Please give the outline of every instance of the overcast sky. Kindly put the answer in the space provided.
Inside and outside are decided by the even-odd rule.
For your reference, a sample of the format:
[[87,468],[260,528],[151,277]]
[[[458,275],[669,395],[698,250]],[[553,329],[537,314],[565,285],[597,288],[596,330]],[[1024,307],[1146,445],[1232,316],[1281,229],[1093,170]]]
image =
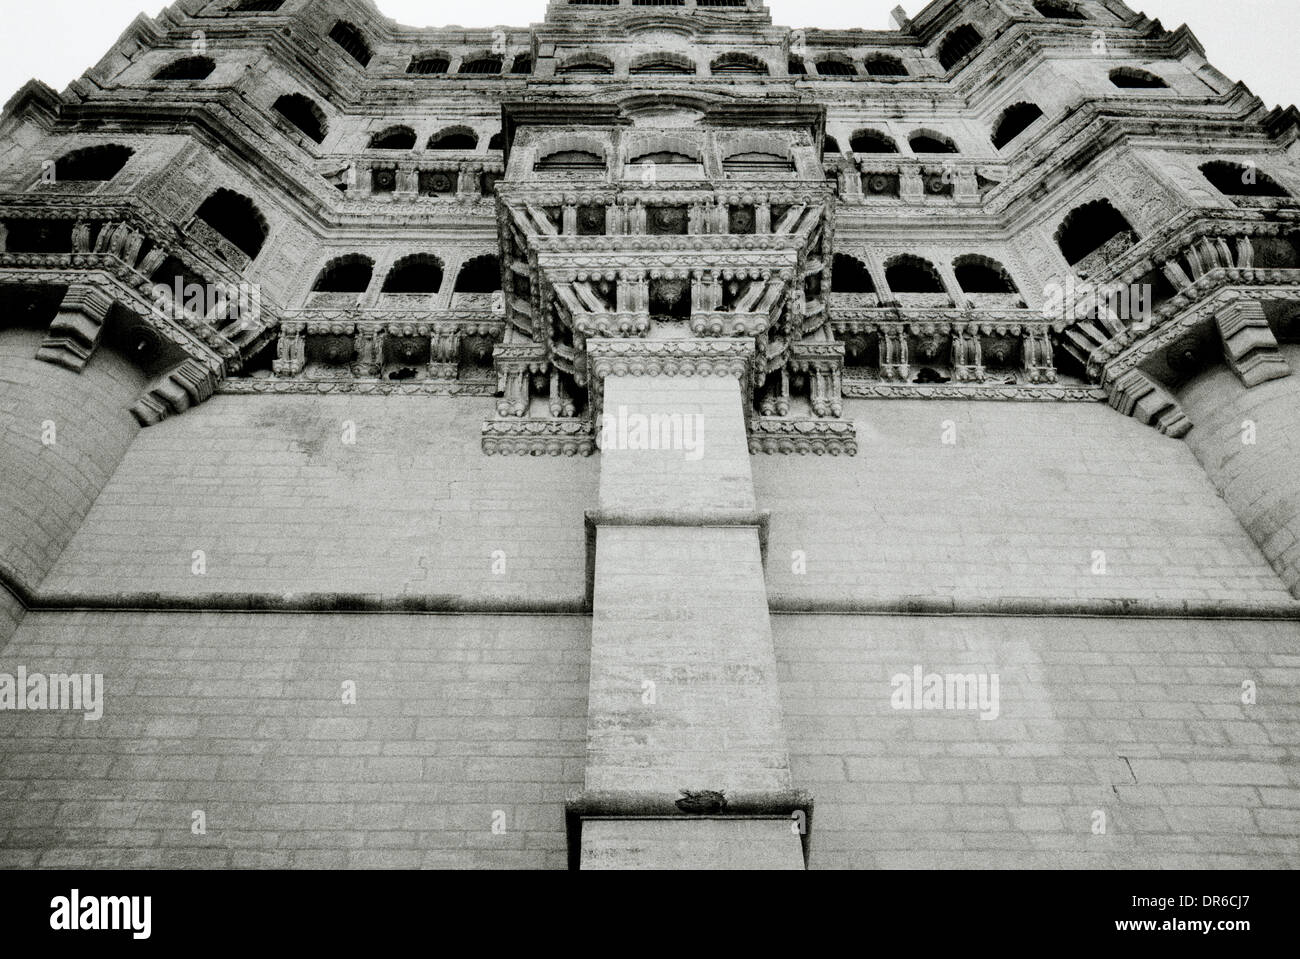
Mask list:
[[[1300,0],[1129,0],[1130,5],[1161,21],[1170,29],[1187,22],[1205,47],[1209,60],[1230,77],[1244,82],[1270,106],[1300,102],[1300,72],[1297,68],[1296,48],[1300,33]],[[4,0],[6,25],[0,36],[0,101],[6,100],[27,80],[35,76],[59,90],[96,62],[139,11],[155,14],[162,8],[155,0]],[[379,0],[378,7],[388,16],[411,26],[437,26],[455,22],[462,26],[525,25],[542,20],[546,6],[545,0],[475,0],[471,3],[436,0]],[[775,23],[788,26],[884,29],[891,27],[889,13],[899,0],[767,0]],[[903,0],[903,7],[912,15],[925,6],[920,0]]]

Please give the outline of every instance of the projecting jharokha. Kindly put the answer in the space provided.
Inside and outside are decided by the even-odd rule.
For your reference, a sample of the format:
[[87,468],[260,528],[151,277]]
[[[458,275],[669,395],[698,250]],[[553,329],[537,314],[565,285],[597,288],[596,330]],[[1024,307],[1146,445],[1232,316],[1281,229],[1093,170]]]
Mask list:
[[1113,0],[936,0],[880,31],[775,27],[761,0],[554,0],[532,27],[411,29],[384,18],[368,0],[183,0],[135,23],[63,93],[32,81],[7,102],[0,131],[0,673],[102,677],[101,714],[0,704],[0,866],[943,867],[1297,867],[1300,652],[1300,113],[1268,107],[1209,63],[1198,40]]

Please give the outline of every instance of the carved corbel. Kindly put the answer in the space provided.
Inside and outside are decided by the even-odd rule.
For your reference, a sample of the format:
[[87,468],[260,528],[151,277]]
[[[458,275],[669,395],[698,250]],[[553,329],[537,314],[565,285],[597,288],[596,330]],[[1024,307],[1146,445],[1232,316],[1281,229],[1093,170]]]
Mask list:
[[910,367],[908,353],[908,342],[906,334],[900,326],[880,330],[879,339],[879,364],[881,377],[886,380],[907,381],[910,375]]
[[558,370],[553,367],[550,373],[550,383],[549,409],[552,416],[557,417],[573,417],[576,412],[576,407],[566,388]]
[[282,376],[294,376],[302,372],[305,365],[305,350],[306,340],[303,328],[299,326],[292,328],[282,328],[277,345],[277,356],[273,363],[273,373]]
[[385,335],[381,330],[363,329],[355,333],[355,343],[356,357],[351,366],[352,376],[365,377],[378,376],[382,370],[383,360],[383,344]]
[[1289,376],[1291,371],[1287,362],[1280,352],[1277,341],[1268,323],[1262,304],[1257,301],[1238,299],[1223,306],[1216,312],[1216,324],[1222,339],[1225,360],[1244,385],[1249,388],[1270,380]]
[[1108,401],[1112,408],[1147,425],[1153,426],[1163,434],[1180,439],[1189,432],[1193,425],[1175,399],[1161,386],[1139,369],[1130,369],[1105,386]]
[[218,384],[218,378],[213,371],[191,357],[160,377],[147,389],[145,394],[131,409],[132,414],[140,425],[146,427],[153,425],[172,415],[180,413],[205,401],[213,395]]
[[526,364],[520,364],[498,369],[498,390],[502,395],[497,402],[497,411],[500,416],[525,417],[528,412],[530,401],[530,374]]
[[437,331],[430,335],[430,351],[429,374],[438,379],[455,380],[459,374],[460,333],[456,331],[447,332]]
[[36,353],[36,359],[80,373],[84,368],[98,344],[105,320],[115,301],[110,295],[97,287],[83,283],[69,287],[47,336]]
[[952,335],[952,361],[955,378],[960,382],[983,382],[986,377],[982,360],[982,345],[979,335],[966,330],[955,330]]
[[1023,367],[1028,381],[1033,384],[1054,383],[1058,380],[1054,366],[1053,350],[1049,331],[1044,328],[1039,330],[1027,330],[1022,337],[1022,349]]
[[764,394],[760,409],[764,416],[787,416],[790,409],[790,380],[788,368],[783,366],[779,371],[775,381],[770,383]]

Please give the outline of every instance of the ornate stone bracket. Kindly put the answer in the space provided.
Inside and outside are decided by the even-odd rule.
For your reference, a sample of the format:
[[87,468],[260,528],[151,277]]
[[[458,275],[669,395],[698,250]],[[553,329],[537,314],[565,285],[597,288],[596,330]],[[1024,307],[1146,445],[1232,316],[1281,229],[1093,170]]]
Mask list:
[[1189,432],[1193,425],[1174,398],[1161,386],[1139,369],[1130,369],[1109,382],[1103,383],[1109,404],[1124,415],[1131,416],[1145,424],[1153,426],[1166,435],[1179,439]]
[[211,369],[192,359],[187,360],[155,380],[146,391],[145,395],[132,407],[131,412],[141,426],[153,426],[171,415],[180,413],[205,401],[212,396],[220,382],[220,377]]
[[1228,303],[1215,313],[1216,325],[1222,338],[1225,360],[1247,388],[1275,379],[1290,375],[1290,368],[1279,350],[1277,341],[1268,324],[1263,305],[1255,300],[1238,299]]
[[99,342],[104,322],[115,303],[113,297],[99,286],[79,282],[69,288],[46,337],[36,354],[36,359],[63,367],[77,373],[82,371]]

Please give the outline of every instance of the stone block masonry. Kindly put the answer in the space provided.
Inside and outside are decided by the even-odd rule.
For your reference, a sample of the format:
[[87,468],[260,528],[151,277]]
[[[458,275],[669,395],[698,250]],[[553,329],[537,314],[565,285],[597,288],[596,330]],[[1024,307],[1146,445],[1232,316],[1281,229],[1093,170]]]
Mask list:
[[[0,867],[344,868],[405,867],[565,868],[564,797],[583,781],[589,617],[359,615],[30,613],[9,645],[0,647],[0,671],[97,672],[105,675],[105,716],[95,723],[71,713],[0,711]],[[194,833],[194,812],[204,813],[207,834]],[[346,682],[355,683],[355,705],[344,704]]]
[[139,430],[127,411],[145,386],[144,374],[114,352],[100,349],[80,374],[35,359],[44,334],[27,329],[7,328],[0,331],[0,489],[0,567],[30,591],[40,584],[70,541]]
[[[817,797],[811,864],[813,868],[1297,868],[1300,864],[1299,770],[1293,760],[1300,737],[1300,625],[1286,623],[1038,618],[775,615],[773,621],[793,775]],[[899,710],[891,707],[891,678],[918,665],[938,673],[999,673],[1000,713],[992,722],[962,710]],[[1245,681],[1255,683],[1255,704],[1242,702]]]
[[[1076,601],[1108,599],[1207,603],[1290,602],[1285,588],[1185,445],[1100,405],[847,400],[844,414],[856,421],[860,451],[857,457],[755,456],[753,468],[759,506],[772,514],[767,573],[770,595],[776,608],[827,608],[829,604],[896,603],[911,599],[995,603],[1014,599]],[[1215,427],[1203,414],[1187,442],[1196,450],[1198,433]],[[1104,573],[1094,573],[1095,551],[1104,552]],[[1245,455],[1265,455],[1278,446],[1262,444]],[[802,552],[804,573],[795,572],[796,550]],[[1241,391],[1229,372],[1224,387]],[[1281,389],[1280,380],[1251,392]],[[1242,416],[1224,414],[1236,430]],[[1208,404],[1218,403],[1219,392],[1210,390]],[[942,442],[949,423],[954,443]]]
[[[1204,372],[1180,390],[1179,400],[1195,426],[1185,440],[1240,522],[1273,565],[1293,596],[1300,596],[1300,382],[1294,374],[1246,388],[1228,367],[1218,366]],[[1288,344],[1280,350],[1293,369],[1300,360],[1300,347]]]
[[[586,589],[583,510],[595,501],[598,459],[486,457],[477,448],[477,433],[486,407],[481,399],[374,397],[219,396],[188,413],[143,431],[46,586],[54,593],[101,595],[149,590],[196,600],[217,593],[296,594],[338,591],[387,599],[442,597],[455,601],[521,603],[565,600],[580,609]],[[194,575],[192,554],[203,550],[206,573]],[[344,442],[347,424],[355,426],[355,444]]]

